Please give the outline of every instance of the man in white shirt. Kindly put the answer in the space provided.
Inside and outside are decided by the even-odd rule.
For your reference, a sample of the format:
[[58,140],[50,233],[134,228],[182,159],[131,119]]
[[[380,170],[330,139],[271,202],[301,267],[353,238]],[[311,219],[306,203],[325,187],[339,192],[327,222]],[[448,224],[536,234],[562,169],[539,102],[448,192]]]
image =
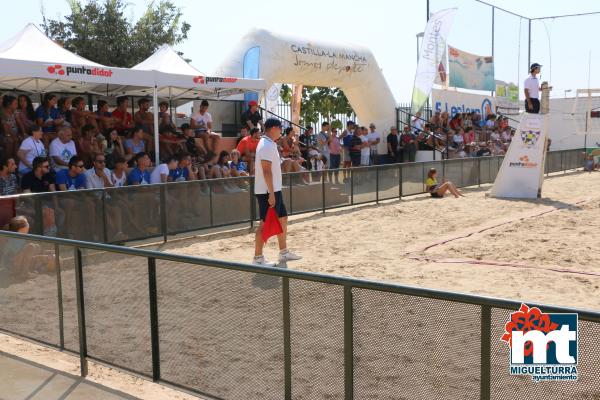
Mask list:
[[281,138],[282,128],[281,122],[274,118],[269,118],[265,123],[265,135],[261,138],[257,147],[255,161],[255,185],[254,189],[258,204],[261,222],[256,232],[255,241],[255,252],[253,264],[264,266],[275,266],[275,264],[267,262],[263,254],[264,241],[262,237],[263,227],[269,208],[274,208],[282,228],[282,233],[277,235],[280,250],[279,257],[279,265],[284,264],[288,261],[301,259],[301,257],[288,250],[286,241],[287,231],[287,213],[282,194],[282,181],[281,162],[276,142]]
[[535,63],[531,65],[530,72],[530,76],[526,79],[524,83],[525,101],[525,109],[527,113],[539,113],[540,109],[540,103],[539,99],[540,85],[536,75],[540,73],[541,64]]
[[417,136],[423,129],[423,121],[421,118],[421,112],[417,112],[412,120],[412,126],[415,128],[414,131]]
[[199,110],[190,117],[191,128],[196,132],[196,138],[201,139],[206,149],[210,152],[217,154],[220,140],[220,136],[212,132],[212,115],[207,111],[209,107],[209,102],[206,100],[202,100]]
[[72,132],[70,127],[66,126],[62,126],[57,133],[58,137],[51,141],[49,148],[49,153],[53,166],[55,172],[65,169],[68,169],[70,159],[77,154],[75,144],[72,139]]
[[178,165],[178,161],[177,156],[173,155],[168,158],[167,162],[159,165],[155,168],[151,174],[150,182],[151,184],[164,183],[168,182],[169,178],[170,172],[176,169]]
[[370,147],[370,165],[374,165],[377,159],[378,153],[378,145],[380,142],[380,135],[376,131],[376,127],[374,123],[371,123],[369,127],[370,131],[367,136]]
[[369,134],[367,128],[363,126],[363,127],[359,128],[360,130],[360,134],[361,134],[360,138],[363,143],[363,147],[361,149],[361,161],[360,165],[363,166],[368,166],[370,163],[370,153],[369,138]]
[[86,177],[86,189],[101,189],[114,186],[113,185],[110,179],[110,170],[106,168],[106,162],[105,155],[101,153],[94,155],[93,167],[88,170],[84,173]]

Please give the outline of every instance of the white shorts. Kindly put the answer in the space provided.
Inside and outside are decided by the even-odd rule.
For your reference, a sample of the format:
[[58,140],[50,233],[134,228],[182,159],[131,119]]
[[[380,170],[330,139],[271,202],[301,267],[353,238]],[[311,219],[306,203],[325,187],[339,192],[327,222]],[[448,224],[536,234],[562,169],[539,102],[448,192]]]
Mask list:
[[370,154],[368,155],[361,155],[361,165],[366,166],[368,166],[370,163]]

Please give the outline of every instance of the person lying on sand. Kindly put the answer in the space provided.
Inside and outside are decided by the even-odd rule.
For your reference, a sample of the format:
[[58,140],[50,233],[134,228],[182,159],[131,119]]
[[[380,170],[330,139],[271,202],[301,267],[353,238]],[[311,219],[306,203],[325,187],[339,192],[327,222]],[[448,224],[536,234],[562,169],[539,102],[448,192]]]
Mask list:
[[459,190],[456,187],[453,183],[449,181],[438,184],[436,177],[437,176],[437,172],[435,168],[431,168],[428,173],[428,176],[425,182],[427,191],[432,197],[441,198],[449,191],[451,193],[457,198],[460,196],[464,197],[464,194]]

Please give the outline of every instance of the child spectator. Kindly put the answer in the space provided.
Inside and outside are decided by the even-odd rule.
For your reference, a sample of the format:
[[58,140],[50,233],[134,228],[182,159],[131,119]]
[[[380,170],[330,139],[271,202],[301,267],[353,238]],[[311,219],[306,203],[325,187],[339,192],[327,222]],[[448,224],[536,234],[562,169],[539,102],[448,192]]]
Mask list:
[[128,177],[128,185],[144,185],[149,184],[151,180],[150,173],[147,168],[149,168],[151,164],[150,158],[147,153],[141,152],[137,153],[133,159],[136,166],[133,168]]
[[59,113],[59,117],[65,121],[65,123],[72,125],[73,122],[72,117],[72,101],[70,97],[62,97],[57,101],[57,106]]
[[111,183],[113,187],[122,187],[127,185],[127,162],[124,157],[120,156],[115,156],[114,161],[114,169],[110,173],[110,177]]
[[59,170],[56,174],[56,184],[59,191],[68,191],[84,189],[86,188],[86,178],[84,174],[85,168],[84,163],[81,157],[75,155],[69,160],[68,169]]
[[246,162],[240,161],[240,157],[241,157],[240,153],[237,149],[231,150],[230,156],[231,160],[229,162],[229,167],[231,171],[233,176],[249,176],[248,169]]
[[45,145],[47,146],[49,142],[55,138],[58,128],[65,122],[60,118],[58,109],[56,108],[57,100],[57,96],[51,93],[45,93],[42,103],[35,111],[36,123],[42,127],[45,136],[43,137]]

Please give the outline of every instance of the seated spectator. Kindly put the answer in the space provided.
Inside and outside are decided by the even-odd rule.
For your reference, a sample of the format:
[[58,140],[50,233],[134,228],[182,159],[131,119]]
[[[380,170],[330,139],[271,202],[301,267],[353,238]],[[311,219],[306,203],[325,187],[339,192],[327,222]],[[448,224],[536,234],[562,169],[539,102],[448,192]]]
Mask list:
[[35,112],[30,98],[26,95],[18,95],[18,106],[16,114],[16,117],[19,125],[22,130],[22,137],[26,136],[28,134],[29,130],[35,123]]
[[106,157],[107,167],[111,169],[115,167],[116,160],[120,158],[126,159],[126,153],[122,141],[122,137],[118,133],[116,129],[112,129],[108,134],[108,138],[106,144],[104,152]]
[[81,129],[81,134],[76,144],[76,148],[78,149],[77,153],[83,160],[86,168],[92,168],[92,156],[95,154],[104,153],[104,149],[97,139],[97,128],[90,124],[86,124]]
[[[583,170],[587,172],[591,172],[600,168],[600,164],[596,163],[595,164],[594,157],[592,154],[587,154],[584,152],[583,154],[585,158]],[[0,166],[1,168],[1,163]]]
[[176,127],[171,118],[171,116],[169,113],[169,103],[165,101],[159,103],[159,132],[169,129],[174,132],[176,131]]
[[264,123],[261,111],[259,110],[258,103],[253,100],[248,103],[248,109],[242,113],[241,120],[242,125],[246,127],[251,131],[252,129],[257,128],[262,131],[264,128]]
[[42,134],[43,136],[42,128],[38,125],[32,125],[29,129],[29,136],[22,142],[17,154],[19,161],[19,173],[22,175],[31,171],[33,159],[37,157],[46,157],[47,155],[46,149],[42,141]]
[[2,99],[2,108],[0,111],[1,127],[0,132],[0,146],[4,148],[4,153],[5,157],[13,158],[16,157],[19,144],[22,139],[21,130],[18,125],[16,117],[16,112],[18,104],[16,97],[9,95],[4,95]]
[[86,188],[89,189],[101,189],[111,187],[113,187],[113,183],[111,179],[111,174],[110,170],[106,166],[106,156],[102,153],[95,153],[93,156],[93,166],[85,172]]
[[217,153],[219,148],[220,136],[212,132],[212,115],[208,112],[209,104],[208,100],[202,100],[199,110],[191,116],[191,128],[195,130],[196,137],[202,140],[203,145],[207,152]]
[[449,123],[449,128],[453,130],[457,130],[461,128],[463,128],[462,117],[461,113],[456,113],[452,118]]
[[445,130],[446,130],[450,129],[449,122],[449,116],[448,112],[442,112],[440,116],[440,126]]
[[462,148],[462,147],[464,143],[464,130],[460,129],[456,131],[455,132],[452,138],[453,144],[453,146],[457,149]]
[[18,180],[15,172],[17,168],[16,164],[13,158],[0,158],[0,196],[4,196],[17,194],[19,189],[18,184]]
[[117,108],[112,112],[112,116],[114,120],[114,125],[118,133],[122,136],[126,136],[134,127],[132,114],[128,112],[129,103],[128,105],[128,99],[126,96],[117,97]]
[[207,150],[204,147],[203,143],[201,139],[195,137],[195,133],[189,124],[185,123],[181,126],[182,135],[183,133],[184,146],[186,150],[192,157],[194,161],[197,161],[199,157],[203,157],[207,154]]
[[185,140],[175,135],[175,131],[171,126],[166,126],[160,131],[159,138],[160,153],[163,157],[161,158],[165,159],[178,153],[184,150],[185,146]]
[[471,128],[473,127],[473,123],[471,115],[473,115],[470,113],[467,113],[463,114],[463,127],[466,128]]
[[85,99],[82,97],[75,97],[72,102],[73,107],[72,112],[72,120],[73,130],[81,134],[84,126],[89,125],[93,126],[96,130],[98,129],[97,118],[97,114],[91,111],[85,110]]
[[125,141],[124,146],[126,153],[125,158],[129,161],[136,155],[140,153],[145,153],[146,149],[146,144],[144,138],[144,132],[142,126],[136,126],[133,131],[132,138]]
[[110,173],[110,177],[111,183],[113,187],[122,187],[127,185],[127,162],[124,157],[120,156],[115,156],[114,161],[114,167]]
[[440,198],[444,197],[445,193],[449,191],[451,193],[457,198],[461,196],[465,197],[464,196],[461,191],[459,191],[453,183],[448,181],[441,184],[439,184],[436,178],[437,172],[435,168],[431,168],[428,173],[428,176],[425,183],[426,185],[426,192],[430,193],[431,197]]
[[411,124],[414,128],[414,132],[415,134],[419,134],[423,129],[423,120],[421,117],[421,112],[416,112],[414,116],[411,121]]
[[311,158],[310,153],[313,151],[317,151],[316,147],[317,147],[316,139],[313,133],[313,126],[308,126],[298,140],[298,145],[300,150],[301,156],[305,161],[305,165],[306,169],[311,169],[310,158]]
[[[32,162],[32,170],[24,175],[21,180],[21,188],[23,193],[39,193],[52,192],[56,191],[54,174],[50,172],[50,161],[45,157],[35,157]],[[43,236],[56,236],[57,231],[55,213],[53,209],[42,204],[43,232]]]
[[85,167],[82,158],[75,155],[69,160],[68,169],[61,169],[56,174],[56,184],[59,191],[69,191],[85,189],[86,185]]
[[72,101],[70,97],[60,97],[57,103],[57,106],[60,118],[67,123],[71,125],[73,124],[72,115]]
[[109,107],[107,101],[103,100],[98,100],[97,105],[96,117],[98,124],[99,131],[104,133],[112,131],[115,127],[115,119],[110,111],[109,112]]
[[482,157],[491,156],[492,154],[491,150],[489,148],[487,143],[485,142],[481,142],[479,146],[480,147],[476,154],[477,157]]
[[60,118],[58,109],[56,108],[57,100],[57,96],[51,93],[45,93],[42,103],[35,111],[36,120],[35,122],[42,127],[44,135],[43,138],[45,145],[48,146],[50,142],[56,138],[56,134],[58,130],[63,124],[64,121]]
[[138,101],[138,111],[134,115],[134,121],[136,125],[143,127],[145,132],[152,136],[154,132],[154,117],[153,113],[149,111],[150,105],[150,100],[147,98],[140,98]]
[[[53,272],[55,268],[55,256],[53,251],[46,250],[42,250],[39,244],[30,242],[23,239],[2,238],[0,245],[3,250],[0,259],[0,278],[6,273],[19,278],[29,278],[31,273],[40,273]],[[3,228],[3,230],[25,234],[29,234],[29,224],[27,220],[24,216],[15,216]]]
[[151,174],[150,179],[150,184],[166,183],[170,181],[170,173],[177,168],[178,164],[178,160],[176,156],[172,155],[167,158],[166,162],[155,167]]
[[249,165],[249,173],[252,175],[254,172],[253,168],[256,149],[260,140],[260,131],[257,127],[250,130],[250,135],[241,140],[236,149],[241,155],[241,160],[245,162],[248,167]]
[[151,160],[147,153],[143,152],[139,152],[133,158],[135,166],[130,173],[128,177],[128,185],[145,185],[150,183],[151,179],[150,173],[148,169],[151,165]]
[[476,138],[475,137],[475,133],[473,129],[474,128],[465,128],[463,132],[463,143],[466,145],[475,142]]
[[498,142],[501,141],[501,136],[499,132],[498,133],[498,129],[494,129],[490,135],[490,140],[494,142]]
[[438,111],[432,115],[432,116],[429,122],[434,128],[434,129],[439,126],[441,126],[441,113]]
[[177,162],[177,167],[169,172],[170,180],[176,182],[188,181],[197,179],[197,169],[193,166],[192,161],[190,154],[186,153],[181,153],[177,155],[178,164]]
[[[218,156],[216,156],[211,160],[210,177],[212,179],[231,178],[231,172],[228,165],[229,159],[229,153],[226,151],[221,151]],[[222,182],[211,185],[215,193],[230,193],[239,192],[240,188],[233,182],[226,181],[222,181]]]
[[245,126],[241,126],[239,134],[236,140],[236,147],[240,142],[240,141],[244,139],[245,137],[249,135],[249,129]]
[[240,152],[236,149],[231,151],[230,156],[229,167],[233,176],[237,177],[238,176],[249,176],[248,167],[246,163],[240,160],[241,156]]
[[493,129],[496,125],[496,115],[492,114],[489,114],[486,119],[485,127],[486,127],[489,129]]
[[70,159],[77,154],[75,143],[72,139],[72,131],[70,127],[66,126],[60,126],[58,133],[58,137],[53,140],[50,145],[49,154],[51,158],[54,172],[65,169],[68,169]]

